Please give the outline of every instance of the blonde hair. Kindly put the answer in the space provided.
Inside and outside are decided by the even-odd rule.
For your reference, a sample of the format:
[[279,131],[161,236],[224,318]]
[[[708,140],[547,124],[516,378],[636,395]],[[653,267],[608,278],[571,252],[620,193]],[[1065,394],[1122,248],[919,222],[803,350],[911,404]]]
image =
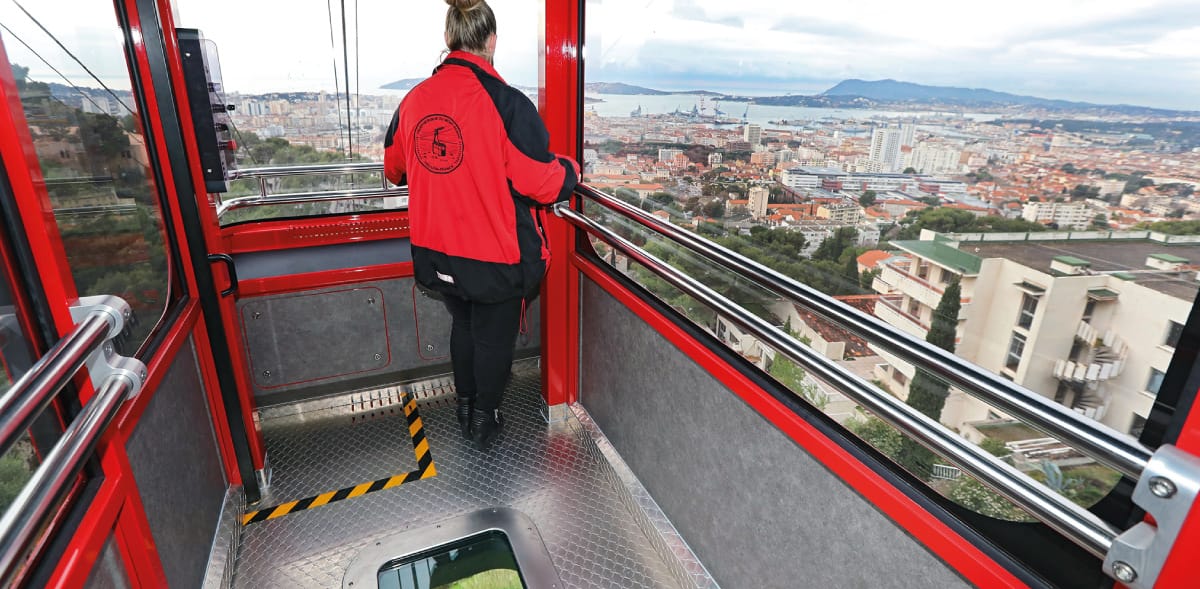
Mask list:
[[450,7],[447,12],[445,30],[448,49],[452,51],[461,50],[477,53],[484,53],[487,49],[488,36],[495,34],[497,29],[495,15],[485,0],[445,0]]

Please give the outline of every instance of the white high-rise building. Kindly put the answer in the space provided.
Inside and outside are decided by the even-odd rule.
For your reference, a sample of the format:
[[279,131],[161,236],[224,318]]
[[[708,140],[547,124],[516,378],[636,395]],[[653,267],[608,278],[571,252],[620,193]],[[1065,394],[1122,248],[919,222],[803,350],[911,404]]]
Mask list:
[[911,147],[915,145],[915,129],[916,125],[911,123],[900,124],[900,136],[901,134],[900,145],[903,147]]
[[960,162],[962,151],[952,148],[923,142],[915,147],[908,158],[907,166],[915,169],[917,173],[930,174],[957,173],[962,170]]
[[879,163],[881,172],[895,172],[900,161],[902,133],[899,129],[891,128],[876,128],[873,132],[869,157],[871,161]]
[[749,142],[753,146],[761,145],[761,126],[753,124],[747,124],[744,128],[743,136],[745,141]]
[[769,189],[765,186],[755,186],[749,189],[749,200],[748,207],[753,218],[758,219],[766,216],[767,208],[769,197]]

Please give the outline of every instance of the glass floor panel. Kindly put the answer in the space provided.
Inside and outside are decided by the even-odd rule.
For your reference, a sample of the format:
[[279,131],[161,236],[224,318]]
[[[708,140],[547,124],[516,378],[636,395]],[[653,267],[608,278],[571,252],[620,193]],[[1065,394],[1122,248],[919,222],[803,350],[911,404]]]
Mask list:
[[388,563],[377,573],[378,589],[525,589],[512,548],[503,532],[494,530],[423,553]]

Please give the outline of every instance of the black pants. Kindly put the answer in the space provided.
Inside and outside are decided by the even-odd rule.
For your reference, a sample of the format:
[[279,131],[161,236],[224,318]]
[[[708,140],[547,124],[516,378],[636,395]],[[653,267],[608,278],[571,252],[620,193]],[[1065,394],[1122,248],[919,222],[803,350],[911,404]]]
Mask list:
[[457,394],[475,397],[476,410],[490,411],[499,408],[513,360],[515,340],[520,327],[523,299],[517,298],[493,304],[474,303],[451,295],[444,295],[444,302],[452,317],[451,346],[451,357]]

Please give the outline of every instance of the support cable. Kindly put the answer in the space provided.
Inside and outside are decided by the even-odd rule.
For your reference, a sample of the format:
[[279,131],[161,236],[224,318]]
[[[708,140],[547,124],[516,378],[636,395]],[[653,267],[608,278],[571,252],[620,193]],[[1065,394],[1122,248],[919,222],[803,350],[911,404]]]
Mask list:
[[73,60],[82,68],[130,114],[134,114],[137,112],[128,106],[114,91],[101,81],[97,75],[93,72],[77,57],[52,33],[19,2],[16,0],[11,1],[37,26],[52,40]]
[[3,28],[12,37],[16,40],[53,71],[65,82],[74,89],[89,102],[90,102],[100,111],[106,112],[108,109],[103,108],[89,95],[81,88],[75,84],[66,76],[7,26],[0,22],[0,28]]
[[336,45],[334,31],[334,26],[332,20],[332,11],[331,4],[332,0],[327,0],[327,14],[329,27],[331,48],[331,59],[333,67],[333,76],[335,84],[335,91],[334,102],[335,106],[338,110],[338,119],[340,122],[340,85],[337,73],[336,60]]
[[352,114],[351,105],[349,74],[347,23],[346,15],[345,0],[340,0],[342,29],[343,55],[344,62],[343,69],[347,90],[345,98],[346,102],[348,151],[348,155],[347,159],[353,159],[353,141],[351,119]]

